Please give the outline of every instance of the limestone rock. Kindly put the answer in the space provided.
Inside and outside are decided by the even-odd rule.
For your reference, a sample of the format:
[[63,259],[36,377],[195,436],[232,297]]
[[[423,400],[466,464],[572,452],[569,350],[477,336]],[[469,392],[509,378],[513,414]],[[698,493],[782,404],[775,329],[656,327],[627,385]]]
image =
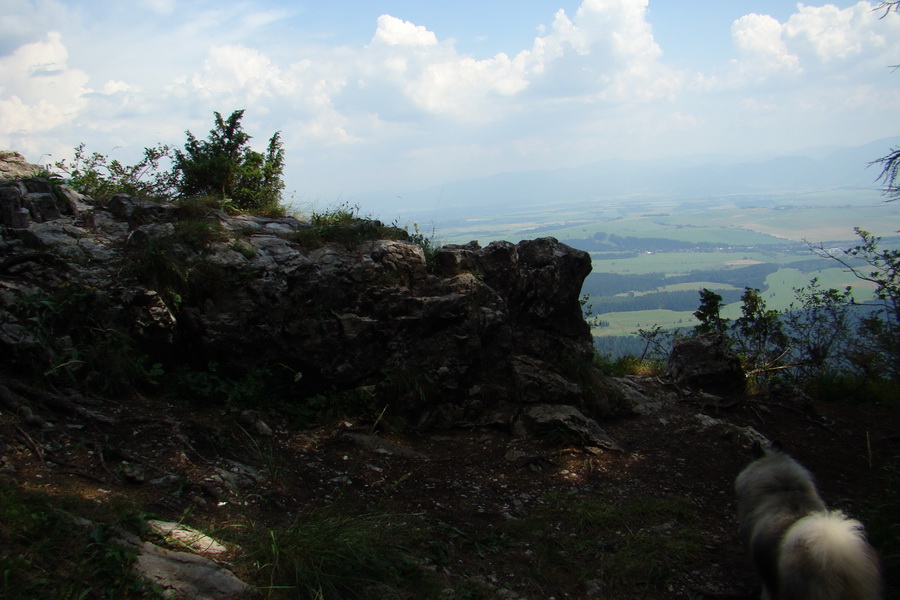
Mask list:
[[[0,186],[0,214],[4,227],[0,264],[15,265],[18,280],[3,291],[6,305],[27,293],[65,288],[84,294],[96,320],[119,330],[149,358],[148,364],[171,362],[204,370],[211,362],[231,378],[267,371],[281,383],[284,395],[299,402],[323,394],[355,395],[412,425],[425,428],[477,423],[486,418],[512,420],[512,407],[525,403],[570,405],[596,419],[630,413],[619,389],[590,364],[594,343],[578,302],[582,283],[592,267],[589,255],[550,238],[490,244],[483,248],[475,242],[438,249],[434,264],[427,261],[422,247],[407,240],[404,233],[364,219],[350,224],[332,240],[311,244],[303,237],[311,226],[291,217],[233,216],[212,209],[183,222],[178,204],[149,202],[123,194],[114,195],[105,206],[94,206],[76,197],[60,201],[46,181],[37,179],[11,181]],[[56,347],[36,348],[27,321],[12,314],[0,322],[0,357],[15,358],[19,364],[55,364],[66,357]],[[192,232],[206,229],[216,234],[200,239]]]
[[206,554],[221,554],[227,551],[226,547],[219,541],[195,529],[184,524],[157,520],[148,520],[147,525],[154,531],[165,537],[169,541],[186,547],[195,552]]
[[41,166],[33,164],[27,162],[24,156],[15,151],[9,150],[0,150],[0,180],[11,180],[31,177],[41,170]]
[[743,391],[746,385],[746,380],[738,356],[729,348],[721,335],[713,334],[707,334],[694,337],[681,338],[675,341],[667,362],[666,375],[679,386],[696,388],[712,392],[726,393]]
[[177,552],[161,548],[145,541],[139,548],[135,569],[150,581],[159,585],[168,591],[174,592],[174,597],[184,600],[224,600],[239,597],[249,590],[249,586],[228,570],[207,558],[186,552]]
[[564,405],[551,405],[544,404],[527,407],[523,410],[514,430],[520,435],[545,435],[549,432],[564,433],[576,438],[586,445],[600,447],[613,450],[621,450],[620,446],[606,433],[594,419],[586,416],[575,407]]

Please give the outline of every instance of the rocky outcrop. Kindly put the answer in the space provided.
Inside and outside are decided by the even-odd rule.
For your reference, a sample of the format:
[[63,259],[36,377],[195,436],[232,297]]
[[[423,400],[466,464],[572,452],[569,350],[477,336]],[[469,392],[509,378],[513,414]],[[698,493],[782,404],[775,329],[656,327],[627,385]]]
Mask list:
[[[0,327],[0,353],[11,363],[45,371],[61,365],[82,382],[110,383],[101,366],[86,360],[79,336],[66,328],[65,318],[88,318],[122,333],[130,346],[118,354],[160,364],[166,374],[185,364],[201,370],[211,365],[234,381],[251,374],[278,382],[284,398],[343,397],[378,407],[416,427],[513,421],[525,405],[569,405],[596,419],[629,412],[620,390],[590,365],[592,340],[578,303],[581,286],[591,267],[590,256],[551,239],[445,246],[428,264],[422,247],[407,240],[404,232],[364,219],[321,231],[298,219],[228,215],[216,209],[145,202],[120,194],[101,208],[38,179],[10,182],[2,190],[3,238],[0,242],[0,302],[5,310]],[[38,327],[24,306],[42,294],[54,302],[75,302],[82,314],[71,313],[71,304]]]
[[20,153],[10,150],[0,150],[0,180],[12,180],[32,177],[42,169],[39,165],[28,163],[24,157]]

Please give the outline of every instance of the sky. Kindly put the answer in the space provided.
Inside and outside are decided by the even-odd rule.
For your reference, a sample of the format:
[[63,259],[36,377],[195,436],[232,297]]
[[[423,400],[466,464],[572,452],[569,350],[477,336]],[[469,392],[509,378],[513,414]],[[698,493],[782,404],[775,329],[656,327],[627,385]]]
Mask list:
[[879,2],[832,1],[806,4],[771,0],[486,0],[472,1],[282,0],[0,0],[0,148],[18,150],[31,162],[45,164],[70,157],[78,144],[130,165],[140,159],[143,148],[162,143],[183,147],[187,130],[204,139],[213,125],[213,113],[245,109],[243,128],[261,152],[272,134],[280,130],[285,149],[285,198],[295,202],[335,203],[373,192],[400,195],[444,182],[505,172],[577,166],[611,158],[783,154],[821,146],[854,146],[900,133],[893,113],[900,105],[900,56],[900,14],[873,10]]

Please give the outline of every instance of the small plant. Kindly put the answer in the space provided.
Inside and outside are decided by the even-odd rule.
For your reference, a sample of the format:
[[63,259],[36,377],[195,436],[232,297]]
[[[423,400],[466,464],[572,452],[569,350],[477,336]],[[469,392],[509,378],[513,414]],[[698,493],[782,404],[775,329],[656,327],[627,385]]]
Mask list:
[[169,171],[162,169],[162,163],[171,158],[171,150],[166,144],[144,149],[144,158],[134,165],[126,165],[97,152],[88,154],[83,143],[76,147],[73,161],[69,163],[64,159],[55,163],[54,167],[66,176],[66,181],[73,189],[92,198],[97,202],[102,204],[115,194],[123,193],[149,200],[160,201],[170,198],[174,190],[174,175]]
[[390,525],[388,519],[370,515],[354,516],[324,510],[297,517],[280,530],[252,528],[246,532],[250,536],[239,541],[252,560],[258,576],[257,584],[272,598],[300,598],[312,600],[323,598],[331,600],[353,599],[357,600],[418,597],[415,592],[422,587],[427,574],[400,549],[391,544]]
[[616,377],[621,377],[629,375],[642,376],[660,376],[665,370],[665,361],[658,359],[645,359],[635,356],[625,356],[619,357],[613,360],[608,356],[597,355],[595,358],[595,365],[606,373]]
[[426,265],[432,271],[436,265],[436,254],[442,245],[435,240],[435,231],[433,226],[431,233],[427,234],[419,228],[418,223],[413,222],[413,231],[410,233],[407,225],[404,229],[407,233],[410,241],[420,246],[425,256]]
[[135,551],[116,543],[118,529],[133,529],[132,525],[143,526],[143,516],[119,510],[112,521],[101,521],[92,526],[76,525],[76,517],[59,506],[74,509],[79,507],[74,500],[45,497],[38,493],[23,490],[0,478],[0,542],[5,550],[0,555],[0,597],[10,600],[89,598],[113,600],[123,598],[146,599],[163,598],[162,589],[139,576],[133,569]]
[[126,332],[109,322],[109,308],[107,295],[92,287],[66,283],[53,290],[43,291],[19,298],[10,308],[11,315],[24,325],[37,344],[44,350],[35,354],[23,351],[19,360],[34,359],[26,365],[40,378],[77,387],[88,385],[97,390],[112,391],[149,381],[158,374],[157,366],[139,352]]
[[361,216],[359,206],[346,203],[321,211],[314,211],[308,219],[310,226],[288,235],[289,239],[305,247],[318,247],[328,243],[338,243],[350,248],[362,242],[380,239],[397,239],[404,233],[396,227],[386,226],[381,222],[367,217]]
[[271,369],[264,367],[253,368],[242,374],[229,375],[216,361],[210,361],[203,367],[197,367],[186,364],[179,364],[173,367],[166,383],[166,391],[173,397],[189,397],[199,401],[232,406],[261,408],[269,406],[273,388],[277,383]]

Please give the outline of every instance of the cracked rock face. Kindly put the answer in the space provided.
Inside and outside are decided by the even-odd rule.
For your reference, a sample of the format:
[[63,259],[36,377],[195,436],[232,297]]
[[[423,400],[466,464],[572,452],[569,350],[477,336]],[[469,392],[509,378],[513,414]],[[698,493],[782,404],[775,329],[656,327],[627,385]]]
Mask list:
[[[509,243],[451,245],[439,249],[429,265],[422,247],[376,222],[362,220],[349,224],[338,241],[303,242],[311,224],[288,217],[231,216],[217,210],[187,214],[175,204],[156,204],[119,194],[102,207],[72,193],[61,194],[42,179],[5,182],[0,188],[0,277],[3,308],[12,307],[26,297],[63,288],[81,290],[106,324],[121,331],[153,360],[204,366],[213,363],[234,379],[251,372],[265,372],[287,381],[286,397],[300,400],[321,394],[350,393],[422,427],[449,426],[505,417],[512,419],[522,404],[565,404],[597,419],[629,412],[618,388],[590,366],[593,342],[578,301],[582,283],[592,267],[589,255],[548,238]],[[61,361],[66,344],[54,338],[38,344],[21,312],[10,311],[0,323],[0,354],[48,367]],[[390,239],[369,236],[389,231]]]

